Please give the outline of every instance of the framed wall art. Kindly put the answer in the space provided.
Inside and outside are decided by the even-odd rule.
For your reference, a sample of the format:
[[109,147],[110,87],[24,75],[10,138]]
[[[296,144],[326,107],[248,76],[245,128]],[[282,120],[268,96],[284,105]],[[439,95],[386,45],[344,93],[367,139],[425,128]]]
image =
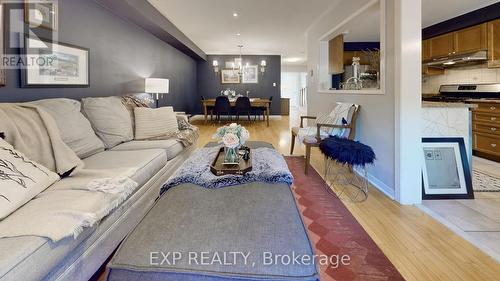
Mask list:
[[34,38],[26,37],[24,49],[28,65],[21,70],[22,86],[25,87],[89,87],[89,78],[90,74],[89,65],[90,52],[89,49],[69,44],[60,43],[38,38]]
[[247,66],[244,66],[243,68],[242,79],[242,83],[258,83],[258,66],[256,65],[251,65]]
[[474,199],[472,185],[472,181],[470,168],[463,138],[422,138],[422,146],[424,159],[422,168],[423,184],[423,192],[422,199],[426,200],[431,199]]
[[221,72],[221,83],[224,84],[236,84],[240,83],[240,76],[237,69],[222,69]]
[[26,0],[25,2],[24,15],[25,21],[31,28],[35,28],[39,27],[44,28],[50,30],[57,30],[58,24],[58,9],[56,1],[46,0]]

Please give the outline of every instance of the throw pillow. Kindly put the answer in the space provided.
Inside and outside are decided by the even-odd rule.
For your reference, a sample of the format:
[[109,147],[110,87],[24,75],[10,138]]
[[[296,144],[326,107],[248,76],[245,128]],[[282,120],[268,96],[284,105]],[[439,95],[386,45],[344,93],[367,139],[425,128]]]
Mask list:
[[37,195],[58,180],[59,176],[41,165],[26,158],[25,155],[15,150],[12,146],[2,139],[0,139],[0,221]]
[[134,109],[135,117],[135,139],[140,140],[159,138],[167,138],[176,135],[179,131],[176,114],[171,107],[163,107],[155,109],[149,108],[138,107]]
[[59,129],[62,140],[76,153],[79,158],[83,159],[102,151],[104,151],[104,143],[98,138],[93,130],[89,121],[81,112],[81,103],[75,100],[63,98],[57,98],[55,99],[48,99],[36,101],[32,103],[40,106],[52,116],[56,122]]
[[86,98],[82,99],[83,109],[84,113],[90,121],[94,130],[96,133],[104,143],[107,149],[111,148],[121,143],[129,141],[133,139],[133,135],[132,122],[128,110],[123,104],[120,97],[101,97],[99,98]]

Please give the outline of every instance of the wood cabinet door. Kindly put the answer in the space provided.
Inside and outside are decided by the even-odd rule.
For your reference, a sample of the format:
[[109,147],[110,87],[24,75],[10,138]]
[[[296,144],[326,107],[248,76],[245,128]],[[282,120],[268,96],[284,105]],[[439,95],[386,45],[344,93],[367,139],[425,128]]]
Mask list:
[[498,19],[488,23],[487,31],[488,43],[488,56],[489,60],[488,63],[488,67],[500,67],[500,19]]
[[339,74],[344,72],[344,46],[343,35],[341,34],[334,38],[329,41],[329,73],[332,74]]
[[430,53],[430,46],[429,39],[427,39],[422,41],[422,61],[425,61],[430,59],[431,58]]
[[454,33],[449,33],[434,37],[429,39],[429,43],[430,57],[432,58],[436,58],[448,56],[454,54],[455,50],[454,46],[455,42],[454,37]]
[[455,42],[455,52],[458,54],[468,53],[487,49],[487,24],[485,23],[483,24],[477,25],[454,32]]

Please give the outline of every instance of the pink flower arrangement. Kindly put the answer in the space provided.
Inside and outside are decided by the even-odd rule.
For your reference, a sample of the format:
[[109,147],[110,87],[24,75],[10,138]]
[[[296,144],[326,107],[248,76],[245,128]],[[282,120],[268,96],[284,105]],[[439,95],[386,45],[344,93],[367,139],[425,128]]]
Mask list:
[[218,128],[216,132],[213,137],[215,139],[219,139],[224,146],[228,148],[237,148],[245,144],[245,143],[250,137],[249,132],[244,127],[240,125],[235,123],[230,123],[232,124]]

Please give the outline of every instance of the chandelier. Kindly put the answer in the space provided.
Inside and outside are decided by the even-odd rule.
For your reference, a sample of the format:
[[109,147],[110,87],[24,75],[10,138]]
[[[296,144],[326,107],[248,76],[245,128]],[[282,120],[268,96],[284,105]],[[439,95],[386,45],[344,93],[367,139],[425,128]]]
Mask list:
[[241,76],[242,76],[243,72],[242,55],[242,51],[243,45],[238,45],[239,51],[239,57],[234,59],[233,68],[233,70],[238,70],[238,75]]

